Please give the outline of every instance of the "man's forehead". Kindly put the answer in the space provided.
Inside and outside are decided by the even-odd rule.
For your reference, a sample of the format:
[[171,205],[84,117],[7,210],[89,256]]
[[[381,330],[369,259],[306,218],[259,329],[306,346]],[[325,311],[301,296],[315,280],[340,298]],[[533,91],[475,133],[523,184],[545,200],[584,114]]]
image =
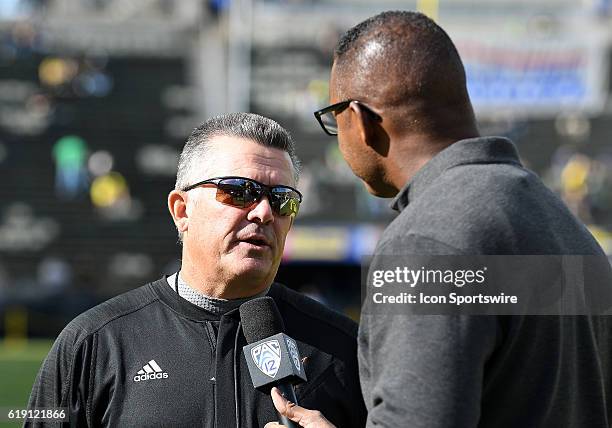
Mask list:
[[247,138],[224,135],[213,136],[209,141],[209,147],[211,154],[217,157],[225,157],[234,159],[237,161],[248,161],[269,159],[271,161],[290,161],[290,157],[284,150],[274,147],[266,146]]
[[212,175],[218,176],[227,175],[241,175],[250,176],[263,173],[267,176],[276,176],[284,181],[293,180],[293,169],[289,154],[282,150],[274,147],[265,146],[249,139],[237,137],[221,135],[212,138],[209,142],[208,168]]

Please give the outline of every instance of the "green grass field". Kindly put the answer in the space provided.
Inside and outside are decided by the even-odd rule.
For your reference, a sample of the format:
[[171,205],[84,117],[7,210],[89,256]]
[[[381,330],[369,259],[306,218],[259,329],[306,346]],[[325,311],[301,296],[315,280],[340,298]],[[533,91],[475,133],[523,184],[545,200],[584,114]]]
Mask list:
[[[25,409],[30,391],[36,375],[42,361],[48,352],[53,342],[52,340],[41,340],[13,341],[9,342],[0,340],[0,409]],[[22,423],[0,422],[0,428],[17,427],[22,425]],[[0,417],[0,420],[5,420],[5,415]]]

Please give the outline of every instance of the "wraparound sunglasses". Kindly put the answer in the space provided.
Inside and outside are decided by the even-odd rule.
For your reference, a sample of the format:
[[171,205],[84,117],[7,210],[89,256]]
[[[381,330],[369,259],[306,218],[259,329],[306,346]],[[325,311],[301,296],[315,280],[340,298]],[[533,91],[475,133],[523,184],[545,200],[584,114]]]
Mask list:
[[226,176],[207,179],[183,188],[182,191],[188,191],[200,186],[208,184],[213,185],[217,188],[216,200],[224,204],[241,208],[247,208],[260,201],[263,196],[267,196],[273,211],[280,216],[295,216],[298,212],[302,197],[301,193],[297,190],[289,186],[282,185],[268,186],[255,180],[248,178],[236,176]]

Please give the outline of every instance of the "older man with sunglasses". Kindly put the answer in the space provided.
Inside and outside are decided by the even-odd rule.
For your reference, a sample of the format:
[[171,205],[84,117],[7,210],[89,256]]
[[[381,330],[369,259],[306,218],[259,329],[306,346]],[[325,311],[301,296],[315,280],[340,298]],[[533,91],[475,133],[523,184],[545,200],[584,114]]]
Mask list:
[[259,427],[278,418],[270,396],[253,388],[242,348],[246,343],[241,327],[238,306],[251,299],[266,295],[274,299],[284,320],[287,334],[296,340],[308,380],[295,388],[298,401],[307,407],[320,409],[331,422],[341,427],[357,427],[365,425],[365,408],[358,381],[356,351],[356,323],[273,281],[281,259],[286,236],[298,211],[303,196],[295,189],[300,169],[290,134],[274,121],[254,114],[238,113],[213,118],[196,129],[189,138],[180,157],[176,185],[168,197],[168,206],[182,242],[182,266],[179,272],[112,299],[76,318],[61,333],[43,364],[32,391],[29,408],[65,408],[73,426],[156,426]]

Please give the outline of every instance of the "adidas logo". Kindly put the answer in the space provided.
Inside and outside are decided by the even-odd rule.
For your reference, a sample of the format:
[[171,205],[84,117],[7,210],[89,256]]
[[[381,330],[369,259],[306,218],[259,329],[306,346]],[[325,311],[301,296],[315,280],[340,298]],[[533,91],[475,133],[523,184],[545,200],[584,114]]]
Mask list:
[[132,379],[136,382],[147,380],[157,379],[168,378],[168,373],[164,372],[154,360],[150,360],[142,369],[138,371],[136,376]]

